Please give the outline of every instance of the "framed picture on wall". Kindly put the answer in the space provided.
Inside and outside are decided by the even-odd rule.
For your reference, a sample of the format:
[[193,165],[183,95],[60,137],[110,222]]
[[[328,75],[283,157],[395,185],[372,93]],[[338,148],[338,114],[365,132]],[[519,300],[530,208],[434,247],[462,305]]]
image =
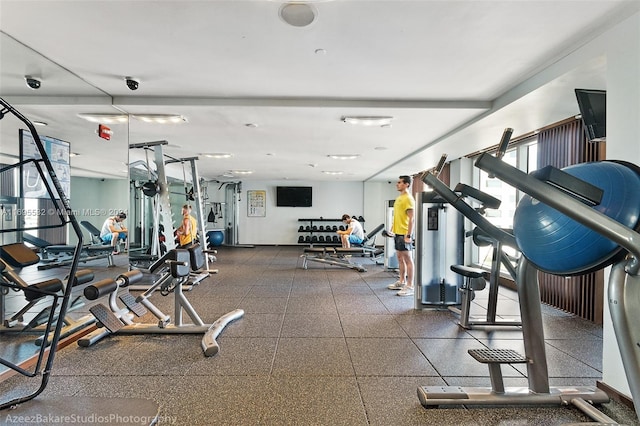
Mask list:
[[247,193],[247,204],[248,208],[247,215],[249,217],[266,217],[266,190],[248,190]]

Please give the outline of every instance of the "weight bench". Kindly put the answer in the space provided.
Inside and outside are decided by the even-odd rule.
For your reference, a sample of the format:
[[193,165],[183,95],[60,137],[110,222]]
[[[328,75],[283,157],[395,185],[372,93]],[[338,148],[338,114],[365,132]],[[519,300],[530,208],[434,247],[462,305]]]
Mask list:
[[[57,299],[64,290],[64,282],[70,281],[68,276],[63,279],[53,278],[32,284],[25,282],[18,274],[14,267],[21,268],[37,264],[41,258],[23,243],[14,243],[0,247],[0,272],[2,279],[0,283],[3,288],[0,294],[0,315],[2,322],[0,333],[7,332],[35,332],[42,333],[46,331],[42,327],[52,315],[51,311],[58,306]],[[18,311],[9,317],[6,310],[4,297],[8,294],[9,287],[15,291],[23,291],[27,304]],[[77,320],[72,320],[68,315],[63,320],[65,324],[61,332],[61,336],[67,336],[95,322],[90,315]],[[89,283],[94,279],[93,271],[85,269],[77,271],[71,283],[73,287]],[[53,296],[53,302],[35,314],[29,321],[25,323],[25,317],[37,304],[42,303],[47,296]],[[69,303],[68,312],[84,305],[80,295]],[[37,339],[36,344],[40,345],[44,339],[43,335],[41,338]],[[47,344],[51,341],[48,335]]]
[[335,247],[335,251],[337,255],[341,256],[352,255],[350,256],[372,257],[376,257],[383,253],[383,250],[375,247],[375,241],[377,234],[381,232],[384,228],[384,224],[379,224],[374,230],[367,234],[361,244],[352,244],[350,248]]
[[107,244],[101,239],[100,235],[101,233],[99,229],[97,228],[91,223],[85,220],[84,220],[79,223],[89,232],[90,239],[92,244]]
[[[71,265],[72,259],[65,259],[61,260],[58,256],[65,258],[73,256],[76,246],[72,245],[57,245],[53,244],[29,234],[23,232],[23,240],[33,245],[39,249],[43,264],[38,266],[38,270],[42,270]],[[108,262],[108,267],[114,267],[112,248],[110,245],[98,244],[82,245],[79,262],[84,262],[106,258]],[[50,255],[57,256],[54,258],[49,258]]]
[[351,263],[346,257],[335,257],[336,251],[333,247],[308,247],[304,249],[304,253],[300,256],[303,260],[302,265],[303,269],[308,269],[308,261],[316,262],[341,267],[357,270],[359,272],[366,272],[366,269],[361,265],[355,263]]

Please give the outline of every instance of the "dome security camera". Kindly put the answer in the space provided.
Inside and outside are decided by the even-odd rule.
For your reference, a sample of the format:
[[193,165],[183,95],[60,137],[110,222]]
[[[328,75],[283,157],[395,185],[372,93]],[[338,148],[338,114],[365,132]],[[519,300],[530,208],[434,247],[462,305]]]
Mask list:
[[125,77],[127,87],[131,90],[134,91],[138,89],[140,81],[131,77]]
[[28,87],[34,90],[38,90],[41,86],[41,82],[39,79],[29,76],[25,76],[25,80]]

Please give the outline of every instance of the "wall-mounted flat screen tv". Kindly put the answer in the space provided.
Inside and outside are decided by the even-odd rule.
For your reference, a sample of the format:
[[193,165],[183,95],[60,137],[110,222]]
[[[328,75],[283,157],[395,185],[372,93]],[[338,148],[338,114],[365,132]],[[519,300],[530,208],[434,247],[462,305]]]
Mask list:
[[581,115],[590,140],[595,141],[601,141],[606,140],[606,91],[601,90],[575,89],[577,99]]
[[312,187],[300,186],[276,186],[276,205],[279,207],[312,207]]

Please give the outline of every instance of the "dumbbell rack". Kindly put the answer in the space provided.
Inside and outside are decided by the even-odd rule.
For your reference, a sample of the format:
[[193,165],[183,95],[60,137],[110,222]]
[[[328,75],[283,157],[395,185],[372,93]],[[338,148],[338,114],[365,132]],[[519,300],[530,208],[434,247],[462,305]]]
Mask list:
[[[339,237],[335,232],[339,229],[345,230],[346,228],[341,219],[309,218],[302,218],[297,220],[300,222],[307,222],[309,225],[300,225],[298,229],[300,236],[298,239],[298,244],[304,244],[313,247],[314,244],[320,245],[335,246],[341,245]],[[323,225],[326,223],[331,223],[329,222],[340,223],[340,225]],[[323,223],[322,225],[318,225],[317,223]],[[326,241],[328,237],[331,241]]]

